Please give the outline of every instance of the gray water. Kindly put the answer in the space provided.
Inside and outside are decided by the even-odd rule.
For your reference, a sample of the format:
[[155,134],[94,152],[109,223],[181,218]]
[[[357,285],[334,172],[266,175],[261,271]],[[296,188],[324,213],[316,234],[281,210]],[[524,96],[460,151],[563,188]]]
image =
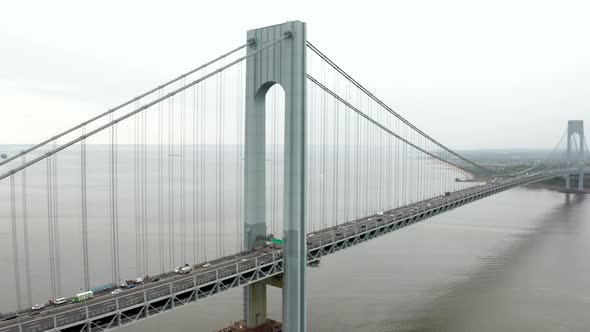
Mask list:
[[[590,308],[590,226],[587,221],[590,210],[590,199],[580,196],[569,196],[546,190],[517,188],[471,204],[323,259],[319,268],[310,269],[308,275],[308,318],[310,331],[587,331],[590,321],[586,314]],[[79,163],[77,149],[60,157],[61,172],[58,178],[62,188],[59,197],[63,296],[73,295],[82,283],[80,249]],[[242,317],[241,290],[237,289],[192,305],[122,329],[122,331],[158,331],[169,330],[214,331]],[[107,188],[105,182],[107,153],[105,149],[89,156],[89,232],[92,286],[110,281]],[[35,303],[45,301],[49,297],[47,228],[44,177],[44,164],[38,164],[27,173],[28,181],[32,292]],[[120,193],[121,273],[124,279],[139,276],[136,265],[132,170],[123,166],[133,164],[132,153],[120,153]],[[14,310],[15,298],[13,282],[9,199],[7,181],[0,182],[0,283],[3,294],[0,298],[0,312]],[[240,154],[230,148],[224,158],[226,245],[228,253],[239,250],[235,232],[237,199],[235,183],[239,176]],[[156,230],[157,226],[155,168],[148,166],[148,206],[149,274],[157,273],[159,269]],[[215,250],[216,197],[207,197],[206,205],[208,259],[221,254]],[[270,287],[269,315],[281,321],[281,291]],[[192,251],[192,225],[188,223],[186,260],[200,262],[205,259],[203,250]],[[199,190],[215,192],[215,155],[210,155],[205,185]],[[270,199],[269,217],[281,215],[281,198]],[[340,204],[336,217],[341,218],[357,199],[351,195],[349,204]],[[20,240],[19,252],[21,284],[24,296],[23,244]],[[173,263],[163,259],[166,267],[181,264],[179,248],[176,244]],[[270,177],[275,176],[271,168],[268,181],[270,197],[274,187],[280,190],[281,182],[273,183]],[[331,177],[316,174],[314,180],[319,183]],[[269,228],[280,234],[280,220]],[[175,243],[179,242],[179,224],[176,220]],[[189,176],[186,191],[191,192],[192,181]],[[15,191],[19,197],[19,177]],[[190,203],[187,218],[192,217]],[[316,209],[320,196],[316,193]],[[19,238],[23,234],[19,224]]]
[[[590,324],[590,242],[590,200],[582,196],[569,196],[541,189],[518,188],[474,203],[323,259],[319,268],[310,269],[308,275],[308,311],[309,331],[588,331]],[[128,327],[124,331],[161,331],[166,329],[196,331],[212,331],[230,323],[241,315],[240,290]],[[271,287],[269,306],[270,317],[280,319],[280,292]]]

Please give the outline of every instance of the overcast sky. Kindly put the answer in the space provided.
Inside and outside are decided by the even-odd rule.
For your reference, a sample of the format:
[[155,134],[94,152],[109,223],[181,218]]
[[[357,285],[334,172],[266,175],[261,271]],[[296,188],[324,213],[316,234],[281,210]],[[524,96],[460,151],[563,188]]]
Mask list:
[[587,1],[336,1],[93,1],[3,1],[0,12],[0,144],[35,143],[101,112],[244,42],[247,30],[292,20],[308,22],[308,39],[380,98],[422,129],[448,146],[460,149],[483,148],[551,148],[565,130],[567,119],[583,119],[589,129],[590,117],[590,7]]

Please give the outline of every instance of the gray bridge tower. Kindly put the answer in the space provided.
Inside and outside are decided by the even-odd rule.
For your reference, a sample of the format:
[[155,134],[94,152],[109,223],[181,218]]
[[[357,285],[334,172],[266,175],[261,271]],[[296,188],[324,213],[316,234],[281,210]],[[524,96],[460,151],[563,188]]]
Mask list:
[[[262,238],[266,237],[265,198],[265,98],[268,91],[273,85],[279,84],[285,92],[284,180],[284,259],[285,269],[282,282],[283,294],[283,327],[286,332],[306,332],[306,229],[304,199],[305,192],[306,118],[306,30],[305,23],[295,21],[248,31],[248,40],[253,42],[248,48],[248,55],[263,47],[280,39],[275,45],[248,58],[246,66],[245,166],[245,244],[247,248],[259,247],[265,243]],[[266,284],[259,282],[245,287],[245,319],[248,327],[256,327],[266,322]]]
[[[569,167],[573,168],[577,165],[580,169],[579,177],[578,182],[578,189],[583,191],[584,183],[584,167],[583,163],[584,157],[584,141],[585,143],[584,135],[584,131],[583,120],[569,120],[568,123],[567,146],[567,162]],[[574,156],[572,153],[572,142],[574,142],[577,137],[578,141],[574,143],[576,143],[578,148],[578,153]],[[566,176],[566,190],[571,189],[570,180],[570,176]]]

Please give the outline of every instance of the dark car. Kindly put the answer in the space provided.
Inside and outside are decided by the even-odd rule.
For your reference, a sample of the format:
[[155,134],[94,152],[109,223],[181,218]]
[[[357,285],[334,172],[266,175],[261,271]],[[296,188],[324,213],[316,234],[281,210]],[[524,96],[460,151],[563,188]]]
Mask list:
[[15,312],[7,312],[9,313],[5,313],[2,317],[1,315],[1,321],[11,320],[17,318],[18,316],[19,315]]
[[160,280],[160,278],[158,277],[156,277],[151,280],[152,282],[156,282]]

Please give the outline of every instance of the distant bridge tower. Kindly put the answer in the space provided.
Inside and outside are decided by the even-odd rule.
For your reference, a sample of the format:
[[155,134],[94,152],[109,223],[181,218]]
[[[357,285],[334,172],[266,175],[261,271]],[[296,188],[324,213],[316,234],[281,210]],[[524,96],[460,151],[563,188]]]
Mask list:
[[[262,238],[266,236],[265,199],[265,98],[268,91],[273,85],[279,84],[285,92],[284,180],[284,258],[285,270],[283,276],[283,329],[288,332],[306,332],[306,226],[304,209],[306,138],[306,24],[298,21],[281,24],[248,31],[248,40],[253,42],[248,48],[248,53],[252,54],[264,46],[281,39],[277,44],[248,58],[246,66],[245,164],[245,244],[247,248],[254,248],[265,244]],[[264,324],[266,320],[266,283],[259,282],[245,287],[245,319],[248,327],[255,327]]]
[[[567,162],[569,167],[573,168],[577,165],[580,170],[578,182],[578,189],[582,190],[584,186],[584,166],[583,162],[584,158],[584,141],[585,143],[584,135],[584,131],[583,120],[569,120],[568,123],[567,146]],[[577,140],[576,145],[577,143],[578,151],[577,155],[572,155],[572,142],[575,142],[576,138]],[[571,188],[570,181],[570,176],[566,176],[566,190],[569,190]]]

